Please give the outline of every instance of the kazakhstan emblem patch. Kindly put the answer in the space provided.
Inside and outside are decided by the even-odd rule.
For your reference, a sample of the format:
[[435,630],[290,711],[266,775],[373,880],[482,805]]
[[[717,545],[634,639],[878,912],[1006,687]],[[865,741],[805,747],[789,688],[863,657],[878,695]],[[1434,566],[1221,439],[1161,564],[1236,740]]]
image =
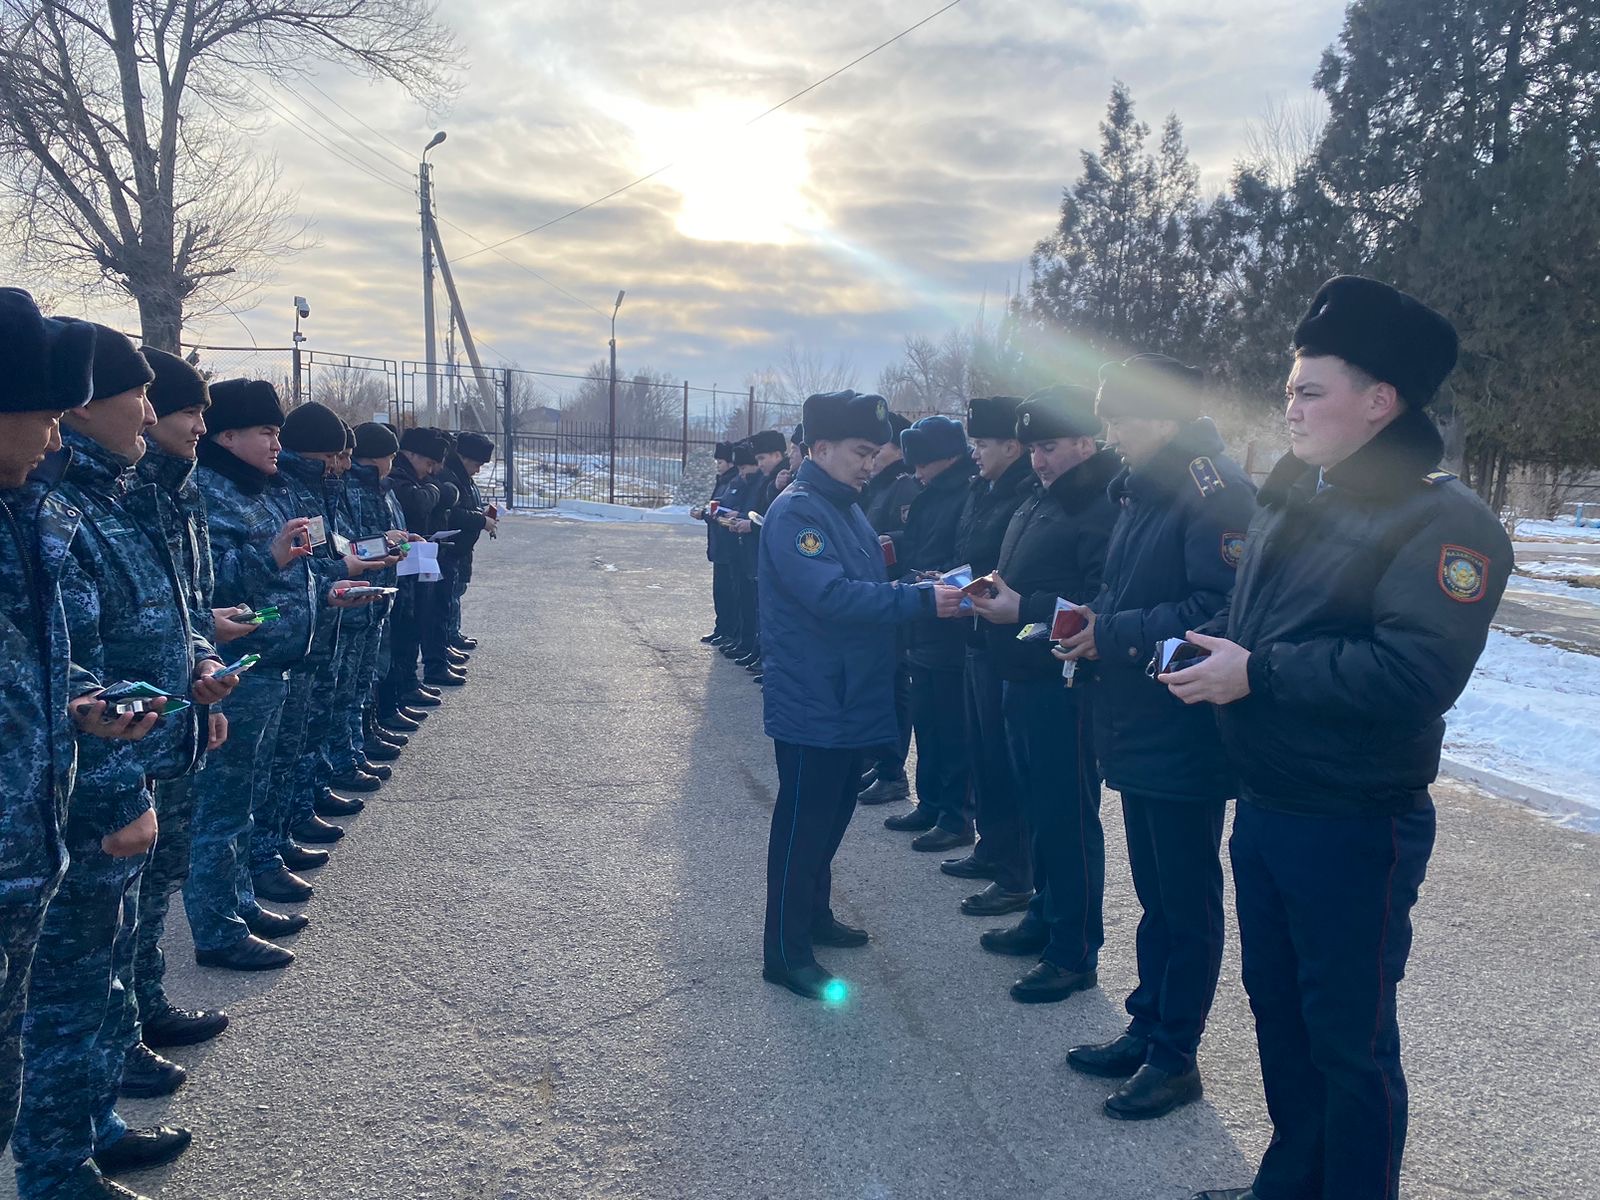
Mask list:
[[1221,537],[1221,557],[1228,566],[1236,569],[1239,565],[1245,549],[1246,541],[1246,534],[1238,531],[1229,531],[1223,533]]
[[1484,596],[1487,584],[1488,559],[1480,553],[1457,545],[1445,544],[1441,550],[1438,577],[1441,588],[1451,599],[1464,603],[1476,602]]
[[805,528],[796,537],[796,548],[801,555],[813,558],[821,554],[825,547],[825,542],[822,532],[814,528]]

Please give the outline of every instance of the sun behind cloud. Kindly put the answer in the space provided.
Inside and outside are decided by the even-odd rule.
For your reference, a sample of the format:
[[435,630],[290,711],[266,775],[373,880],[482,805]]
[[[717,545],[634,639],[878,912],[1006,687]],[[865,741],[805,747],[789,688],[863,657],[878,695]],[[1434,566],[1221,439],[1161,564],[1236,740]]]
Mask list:
[[779,111],[750,126],[748,110],[729,104],[673,110],[629,102],[612,107],[633,134],[640,171],[651,171],[670,161],[673,165],[655,180],[675,191],[680,199],[675,228],[687,238],[706,241],[785,245],[803,241],[826,224],[807,194],[811,176],[807,131],[802,121]]

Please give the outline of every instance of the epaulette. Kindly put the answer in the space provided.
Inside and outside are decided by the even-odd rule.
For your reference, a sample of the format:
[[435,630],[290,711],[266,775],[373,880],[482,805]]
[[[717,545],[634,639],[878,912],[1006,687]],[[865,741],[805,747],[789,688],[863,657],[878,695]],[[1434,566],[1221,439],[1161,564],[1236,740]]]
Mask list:
[[1431,486],[1454,480],[1457,476],[1449,472],[1441,470],[1437,470],[1427,473],[1423,478],[1423,482]]
[[1188,469],[1192,479],[1203,499],[1223,489],[1227,486],[1210,458],[1202,456],[1194,459],[1190,462]]

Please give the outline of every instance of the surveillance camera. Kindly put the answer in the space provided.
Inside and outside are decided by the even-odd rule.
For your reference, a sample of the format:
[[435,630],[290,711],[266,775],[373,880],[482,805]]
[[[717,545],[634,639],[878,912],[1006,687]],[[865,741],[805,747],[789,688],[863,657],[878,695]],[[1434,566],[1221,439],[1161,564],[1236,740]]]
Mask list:
[[310,311],[308,303],[304,297],[296,296],[294,300],[295,307],[298,314],[302,319],[309,317]]

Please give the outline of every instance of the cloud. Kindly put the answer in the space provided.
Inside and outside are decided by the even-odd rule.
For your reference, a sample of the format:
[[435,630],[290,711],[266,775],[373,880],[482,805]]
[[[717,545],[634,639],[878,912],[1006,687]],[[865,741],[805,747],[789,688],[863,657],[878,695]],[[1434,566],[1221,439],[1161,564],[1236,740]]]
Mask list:
[[[1113,79],[1125,79],[1150,125],[1178,111],[1208,187],[1221,187],[1251,120],[1273,95],[1300,95],[1343,18],[1340,0],[1290,6],[1279,0],[1094,0],[1052,7],[969,0],[739,136],[740,124],[934,10],[935,0],[820,0],[801,7],[777,0],[623,0],[603,6],[577,0],[507,0],[491,5],[443,0],[441,14],[458,32],[470,61],[449,111],[428,113],[397,88],[319,68],[313,79],[329,97],[293,85],[272,93],[335,149],[264,108],[262,148],[275,153],[320,244],[277,267],[251,309],[202,316],[188,327],[194,340],[240,342],[243,323],[261,344],[287,345],[292,294],[309,296],[314,315],[303,327],[313,348],[401,359],[421,357],[421,252],[415,192],[416,158],[436,127],[450,135],[433,153],[439,216],[473,328],[502,357],[553,371],[579,371],[604,354],[613,297],[628,290],[617,328],[623,364],[729,387],[775,359],[790,340],[854,358],[868,383],[911,334],[937,335],[1013,285],[1035,242],[1049,232],[1082,150],[1092,146]],[[507,259],[473,250],[538,226],[661,165],[689,140],[694,161],[502,249]],[[713,240],[720,220],[731,229],[783,227],[782,245]],[[98,316],[132,324],[131,307],[110,304]],[[774,178],[793,168],[803,182],[774,191]],[[785,137],[782,164],[756,152]],[[751,208],[770,220],[745,226]]]

